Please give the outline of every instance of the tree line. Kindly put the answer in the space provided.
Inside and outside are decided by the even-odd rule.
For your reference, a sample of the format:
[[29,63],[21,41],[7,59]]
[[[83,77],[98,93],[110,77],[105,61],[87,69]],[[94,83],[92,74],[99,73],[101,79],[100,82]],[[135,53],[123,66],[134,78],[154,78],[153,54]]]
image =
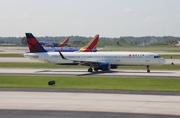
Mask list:
[[[98,47],[111,46],[139,46],[156,45],[173,45],[180,41],[180,37],[167,36],[159,37],[154,36],[136,37],[129,36],[125,37],[112,38],[106,37],[99,37]],[[70,36],[70,43],[72,47],[81,47],[89,43],[89,41],[94,37],[90,37],[74,36]],[[7,43],[19,45],[27,45],[26,38],[24,37],[0,37],[0,43]],[[46,36],[44,37],[36,37],[40,42],[40,40],[49,41],[55,41],[59,42],[63,41],[66,37],[67,36],[63,36],[55,37]]]

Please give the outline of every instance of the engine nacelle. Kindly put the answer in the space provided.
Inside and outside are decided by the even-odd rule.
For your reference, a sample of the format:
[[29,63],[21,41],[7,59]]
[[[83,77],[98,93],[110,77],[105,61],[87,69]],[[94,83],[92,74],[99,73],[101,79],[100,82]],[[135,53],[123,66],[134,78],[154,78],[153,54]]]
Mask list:
[[109,70],[111,66],[110,65],[109,63],[101,63],[98,65],[98,69],[103,70]]

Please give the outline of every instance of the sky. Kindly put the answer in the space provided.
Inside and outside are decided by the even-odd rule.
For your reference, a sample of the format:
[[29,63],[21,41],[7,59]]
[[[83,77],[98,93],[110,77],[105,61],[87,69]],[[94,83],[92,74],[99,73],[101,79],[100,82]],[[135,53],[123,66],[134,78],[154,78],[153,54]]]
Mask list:
[[146,36],[171,36],[180,37],[180,0],[0,0],[0,37],[24,37],[26,32],[30,32],[37,36],[81,36],[92,37],[98,34],[102,37],[110,37],[133,36],[137,37]]

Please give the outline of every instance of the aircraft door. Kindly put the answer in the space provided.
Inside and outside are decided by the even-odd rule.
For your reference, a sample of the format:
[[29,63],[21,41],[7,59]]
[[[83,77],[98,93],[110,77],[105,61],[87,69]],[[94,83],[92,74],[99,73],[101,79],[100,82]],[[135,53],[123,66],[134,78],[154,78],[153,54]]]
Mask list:
[[150,57],[149,56],[145,56],[145,62],[150,62]]
[[120,62],[120,56],[116,56],[116,62]]

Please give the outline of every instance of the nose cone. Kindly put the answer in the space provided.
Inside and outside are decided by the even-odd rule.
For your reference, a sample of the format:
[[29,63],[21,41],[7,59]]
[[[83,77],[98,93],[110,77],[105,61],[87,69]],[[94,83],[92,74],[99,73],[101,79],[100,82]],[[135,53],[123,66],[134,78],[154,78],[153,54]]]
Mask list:
[[160,61],[161,64],[163,64],[167,61],[163,58],[161,58]]

